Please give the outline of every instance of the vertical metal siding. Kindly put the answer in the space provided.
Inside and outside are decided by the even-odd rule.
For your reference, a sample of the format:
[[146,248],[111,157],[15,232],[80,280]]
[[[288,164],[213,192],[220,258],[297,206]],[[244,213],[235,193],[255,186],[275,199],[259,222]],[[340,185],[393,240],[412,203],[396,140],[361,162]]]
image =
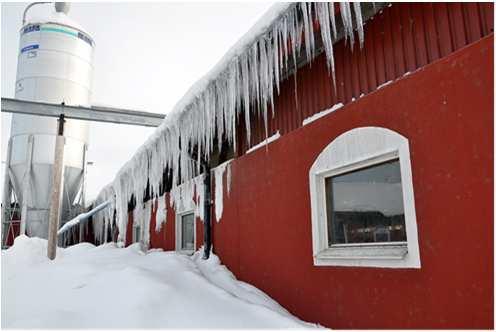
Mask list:
[[[360,50],[356,44],[352,52],[349,44],[343,40],[334,45],[336,74],[336,85],[335,89],[326,64],[325,56],[322,54],[296,73],[296,77],[292,76],[281,83],[279,96],[275,98],[275,114],[269,113],[269,136],[278,131],[283,135],[301,126],[304,119],[331,106],[340,102],[344,104],[348,103],[364,94],[374,91],[380,85],[420,68],[492,33],[494,26],[493,17],[494,7],[493,3],[395,3],[366,22],[364,47]],[[257,144],[265,139],[264,121],[262,115],[255,115],[251,121],[251,139],[250,146]],[[249,148],[246,143],[244,123],[240,123],[238,150],[241,155]]]

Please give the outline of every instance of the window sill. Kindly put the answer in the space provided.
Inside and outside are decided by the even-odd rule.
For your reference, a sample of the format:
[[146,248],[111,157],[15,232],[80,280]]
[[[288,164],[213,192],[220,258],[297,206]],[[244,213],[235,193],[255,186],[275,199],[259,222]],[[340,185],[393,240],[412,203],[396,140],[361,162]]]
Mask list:
[[332,246],[317,254],[317,258],[344,259],[403,259],[407,253],[408,250],[406,245],[387,245],[377,246],[365,245],[363,246]]
[[314,256],[314,265],[319,266],[358,266],[381,267],[418,267],[413,265],[408,254],[408,248],[406,244],[396,245],[375,245],[368,244],[364,245],[353,245],[335,246],[325,249]]

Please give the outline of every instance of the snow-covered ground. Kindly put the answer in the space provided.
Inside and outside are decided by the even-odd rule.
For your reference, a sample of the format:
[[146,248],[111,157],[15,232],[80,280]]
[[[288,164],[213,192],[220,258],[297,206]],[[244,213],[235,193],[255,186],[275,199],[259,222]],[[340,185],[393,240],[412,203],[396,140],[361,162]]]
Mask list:
[[50,262],[46,257],[46,240],[22,236],[17,238],[13,247],[2,251],[2,310],[2,328],[157,328],[310,328],[316,326],[304,322],[293,316],[263,292],[248,284],[237,280],[229,270],[221,264],[218,257],[213,254],[208,261],[202,260],[200,251],[190,257],[170,252],[152,250],[144,255],[136,244],[126,248],[118,248],[112,243],[96,247],[87,242],[64,249],[58,249],[56,259]]

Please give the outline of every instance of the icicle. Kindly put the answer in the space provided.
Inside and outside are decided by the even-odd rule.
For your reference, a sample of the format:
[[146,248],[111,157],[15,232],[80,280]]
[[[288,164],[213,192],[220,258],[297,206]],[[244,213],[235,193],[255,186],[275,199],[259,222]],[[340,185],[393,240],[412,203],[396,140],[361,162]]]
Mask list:
[[364,39],[363,22],[361,12],[361,7],[360,2],[354,2],[353,5],[356,20],[356,24],[359,38],[360,48],[363,48]]
[[296,55],[297,50],[297,46],[299,37],[297,36],[298,32],[298,28],[297,21],[296,13],[294,11],[292,12],[291,12],[289,17],[290,19],[289,34],[292,50],[292,55],[294,68],[297,68],[297,64],[296,60],[297,54]]
[[260,77],[259,75],[258,52],[258,42],[254,43],[252,48],[250,51],[251,56],[250,57],[251,62],[250,63],[251,74],[252,90],[251,92],[252,100],[257,106],[257,110],[260,110],[260,90],[259,81]]
[[193,179],[178,186],[172,187],[170,194],[170,206],[174,207],[175,211],[185,211],[194,210],[195,206],[195,203],[193,199],[194,189],[194,185],[195,183]]
[[[273,47],[274,63],[274,77],[276,85],[277,93],[278,95],[279,93],[280,86],[279,81],[280,62],[279,55],[280,50],[279,47],[279,35],[278,30],[276,25],[275,24],[272,34],[274,49]],[[272,115],[276,114],[275,113],[274,109],[272,107]]]
[[305,43],[309,43],[310,45],[310,51],[311,56],[309,60],[311,66],[311,61],[312,61],[315,55],[315,44],[313,27],[313,23],[312,8],[313,5],[310,1],[307,5],[309,23],[308,25],[309,31],[308,33],[309,37],[308,42],[306,39]]
[[274,73],[275,63],[273,54],[274,54],[273,46],[273,42],[269,41],[266,45],[267,63],[267,84],[266,88],[267,90],[266,94],[267,96],[267,100],[270,100],[271,110],[272,116],[274,116]]
[[150,223],[151,217],[152,207],[154,200],[148,200],[147,202],[143,204],[143,209],[141,213],[141,218],[142,219],[138,220],[138,224],[140,224],[141,234],[141,241],[145,251],[149,248],[150,238]]
[[264,38],[262,38],[259,43],[260,61],[260,78],[261,84],[260,82],[261,98],[261,106],[262,114],[264,122],[264,126],[266,137],[268,137],[268,126],[267,107],[268,95],[267,97],[269,86],[268,88],[269,83],[268,70],[268,62],[266,48],[266,42]]
[[228,164],[229,163],[225,163],[218,166],[214,169],[215,187],[215,213],[217,222],[219,222],[222,216],[223,210],[223,176],[225,171]]
[[196,195],[196,201],[195,216],[199,217],[203,222],[204,218],[204,200],[205,196],[204,189],[205,191],[204,182],[205,175],[203,174],[194,179]]
[[[135,217],[143,219],[148,212],[142,203],[147,185],[149,185],[150,194],[156,196],[165,170],[171,171],[172,183],[170,202],[175,209],[191,208],[195,189],[197,202],[203,199],[203,184],[195,179],[201,170],[201,162],[208,162],[215,148],[220,150],[224,141],[236,146],[236,127],[240,119],[244,118],[247,143],[251,145],[251,116],[255,114],[263,118],[267,141],[269,135],[267,110],[270,105],[274,117],[274,93],[279,94],[281,77],[289,70],[288,62],[293,61],[294,77],[296,83],[297,60],[304,42],[306,60],[311,61],[315,57],[314,17],[319,21],[322,39],[328,67],[335,84],[335,67],[332,42],[337,36],[333,4],[319,3],[279,3],[268,16],[269,20],[258,26],[251,35],[242,39],[209,74],[192,86],[185,96],[178,102],[163,122],[131,159],[120,169],[113,182],[101,191],[96,201],[112,200],[111,207],[100,217],[94,217],[95,236],[104,240],[106,231],[112,226],[114,209],[119,235],[118,242],[125,242],[128,218],[128,202],[133,196],[136,201]],[[349,39],[352,48],[354,43],[354,26],[350,3],[339,3],[346,41]],[[360,3],[353,3],[353,9],[361,48],[364,40]],[[298,92],[295,83],[295,96],[297,104]],[[203,213],[196,203],[197,214]],[[230,172],[228,168],[228,183],[230,183]]]
[[342,19],[345,32],[345,42],[349,37],[350,41],[350,46],[353,51],[354,40],[353,23],[351,13],[350,4],[347,2],[340,2],[340,7],[341,17]]
[[337,36],[337,32],[335,20],[334,4],[335,3],[332,2],[328,3],[329,13],[329,14],[331,21],[332,26],[333,36],[336,40]]
[[325,52],[327,60],[327,66],[331,73],[334,88],[336,87],[335,72],[335,68],[333,50],[333,46],[330,27],[329,23],[330,21],[328,7],[328,3],[317,3],[316,5],[317,17],[319,21],[321,33],[322,40],[324,45]]
[[288,67],[287,63],[288,59],[288,17],[285,17],[282,26],[282,40],[284,52],[284,63],[286,70]]
[[229,163],[227,167],[227,176],[226,174],[227,182],[227,192],[228,196],[230,195],[231,187],[231,180],[232,182],[231,173],[231,163]]
[[248,59],[245,53],[241,58],[241,69],[243,84],[242,83],[243,89],[243,94],[245,122],[247,137],[247,141],[249,144],[251,133],[250,135],[251,130],[250,117],[250,87],[249,76]]
[[167,221],[167,206],[166,202],[165,195],[164,195],[157,198],[157,204],[156,221],[155,230],[157,233],[161,230],[163,223],[164,225]]
[[311,19],[312,21],[312,17],[308,17],[308,8],[310,4],[306,2],[301,2],[300,5],[301,10],[303,14],[303,25],[305,36],[305,50],[307,55],[307,59],[310,60],[312,57],[312,43],[310,37],[310,27],[312,24]]

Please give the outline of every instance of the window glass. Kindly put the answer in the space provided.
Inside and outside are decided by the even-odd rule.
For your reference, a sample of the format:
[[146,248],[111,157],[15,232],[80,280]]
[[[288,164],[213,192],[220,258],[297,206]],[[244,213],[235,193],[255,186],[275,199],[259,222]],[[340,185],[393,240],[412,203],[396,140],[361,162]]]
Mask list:
[[406,242],[405,220],[404,213],[399,159],[386,162],[368,167],[331,177],[325,178],[326,201],[329,245],[338,244],[368,243],[375,242]]
[[186,214],[181,216],[181,249],[184,250],[194,250],[194,215],[195,214],[191,213],[190,214]]
[[133,233],[134,238],[133,243],[139,242],[140,240],[140,231],[141,229],[139,225],[135,225],[134,228],[134,235]]

